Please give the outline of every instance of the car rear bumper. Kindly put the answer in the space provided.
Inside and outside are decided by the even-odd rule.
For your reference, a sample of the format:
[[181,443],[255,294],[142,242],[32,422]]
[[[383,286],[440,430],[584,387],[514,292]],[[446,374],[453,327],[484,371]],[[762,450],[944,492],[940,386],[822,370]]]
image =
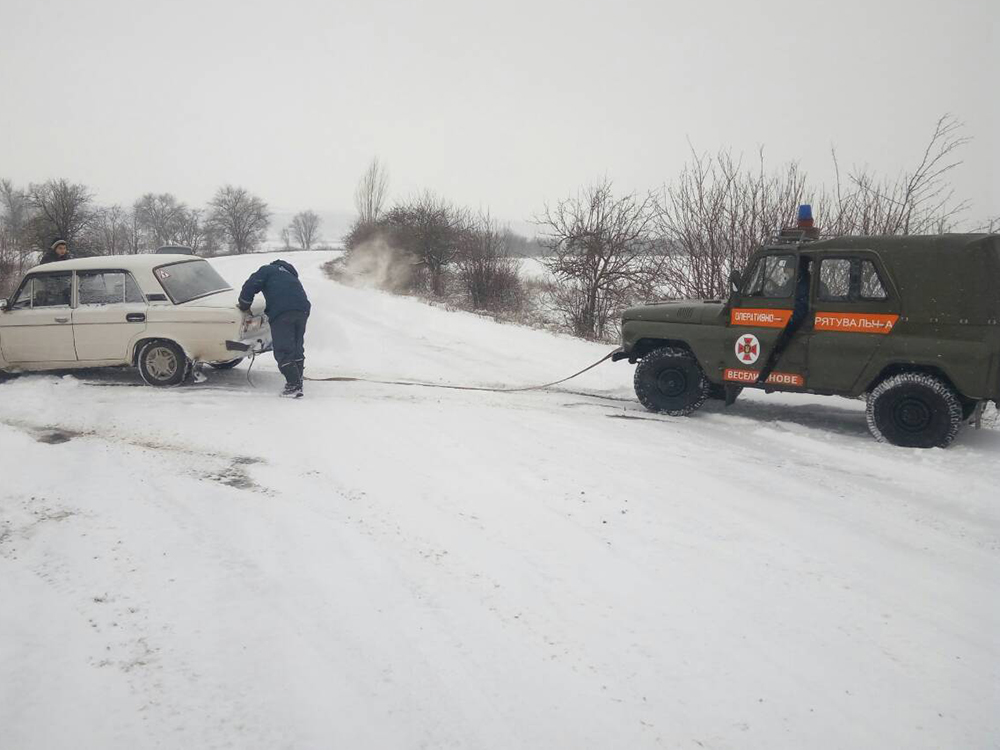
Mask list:
[[240,352],[248,354],[252,352],[257,354],[273,350],[273,349],[270,335],[259,335],[254,337],[238,340],[227,340],[225,344],[227,351]]

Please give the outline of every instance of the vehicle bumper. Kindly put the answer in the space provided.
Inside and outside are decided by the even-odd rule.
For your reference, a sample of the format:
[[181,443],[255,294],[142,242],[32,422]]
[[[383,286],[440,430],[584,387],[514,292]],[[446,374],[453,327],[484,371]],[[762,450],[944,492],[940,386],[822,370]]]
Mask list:
[[268,335],[264,336],[256,336],[238,340],[227,340],[225,344],[227,351],[238,352],[248,354],[252,353],[259,354],[264,352],[271,351],[273,347],[271,337]]

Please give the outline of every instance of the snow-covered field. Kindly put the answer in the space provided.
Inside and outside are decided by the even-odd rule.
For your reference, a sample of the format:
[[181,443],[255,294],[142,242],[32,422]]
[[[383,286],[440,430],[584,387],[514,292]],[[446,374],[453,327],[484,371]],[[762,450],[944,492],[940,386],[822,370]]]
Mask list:
[[[206,384],[163,391],[142,387],[131,373],[28,376],[0,385],[0,746],[4,750],[74,748],[567,748],[811,748],[990,748],[1000,744],[1000,431],[967,430],[950,450],[906,450],[877,444],[868,436],[860,401],[751,394],[726,411],[713,404],[687,420],[648,415],[632,398],[630,366],[605,364],[566,386],[544,392],[500,394],[343,382],[309,384],[303,402],[278,400],[279,376],[269,355],[255,363],[249,387],[245,368],[211,373]],[[319,268],[325,253],[294,255],[315,305],[307,336],[308,373],[485,385],[527,385],[559,378],[599,358],[607,348],[326,281]],[[264,257],[215,260],[229,281],[237,285]]]

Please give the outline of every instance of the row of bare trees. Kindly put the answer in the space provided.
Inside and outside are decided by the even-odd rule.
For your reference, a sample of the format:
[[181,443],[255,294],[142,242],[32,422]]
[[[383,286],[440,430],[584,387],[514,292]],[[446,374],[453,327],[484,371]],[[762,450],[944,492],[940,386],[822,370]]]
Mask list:
[[749,255],[780,228],[793,225],[798,204],[813,203],[827,236],[924,234],[948,231],[968,204],[956,201],[948,174],[960,164],[959,151],[968,141],[957,121],[947,115],[938,121],[924,150],[912,168],[895,177],[882,177],[867,167],[842,174],[833,153],[837,177],[833,189],[812,187],[795,161],[768,171],[762,152],[751,166],[724,150],[713,156],[694,153],[673,183],[644,195],[616,195],[607,179],[543,211],[538,221],[542,234],[554,254],[547,264],[559,283],[555,297],[569,327],[580,336],[600,339],[612,334],[618,312],[630,303],[657,296],[717,298],[726,296],[731,270],[744,268]]
[[[727,294],[731,270],[744,268],[749,255],[781,228],[793,225],[798,205],[812,202],[826,235],[920,234],[947,231],[967,205],[954,199],[949,174],[959,163],[960,150],[968,141],[956,119],[946,115],[938,121],[915,165],[895,177],[885,177],[867,167],[841,173],[836,152],[832,153],[837,178],[832,188],[811,186],[795,161],[769,170],[762,152],[750,163],[725,150],[712,154],[695,153],[672,182],[646,194],[616,192],[607,178],[543,209],[535,220],[547,256],[544,261],[554,281],[546,291],[547,303],[567,329],[582,337],[598,339],[614,336],[619,312],[629,304],[656,297],[720,298]],[[386,208],[389,178],[384,166],[375,159],[360,180],[356,193],[357,222],[345,242],[349,253],[362,253],[376,245],[384,256],[386,248],[406,267],[409,292],[423,288],[434,298],[447,295],[450,279],[457,279],[470,307],[491,310],[519,295],[518,261],[511,256],[515,237],[486,216],[465,211],[428,192]],[[982,228],[994,232],[998,220]]]
[[359,180],[355,194],[355,205],[359,216],[345,240],[348,265],[360,272],[374,277],[376,283],[393,291],[424,293],[436,299],[444,298],[455,287],[473,309],[496,312],[513,307],[521,294],[518,259],[511,252],[516,236],[485,212],[476,213],[453,204],[429,191],[387,207],[389,177],[386,167],[376,157]]
[[[74,250],[88,254],[117,255],[148,252],[165,245],[185,245],[201,255],[210,256],[224,252],[245,253],[254,251],[265,238],[270,221],[270,212],[265,202],[244,188],[227,185],[219,188],[205,209],[189,207],[170,193],[146,193],[127,208],[120,205],[102,206],[96,203],[94,193],[87,186],[59,178],[19,188],[8,180],[0,180],[0,286],[7,285],[20,276],[56,238],[65,239]],[[318,216],[307,235],[313,242],[318,236]]]

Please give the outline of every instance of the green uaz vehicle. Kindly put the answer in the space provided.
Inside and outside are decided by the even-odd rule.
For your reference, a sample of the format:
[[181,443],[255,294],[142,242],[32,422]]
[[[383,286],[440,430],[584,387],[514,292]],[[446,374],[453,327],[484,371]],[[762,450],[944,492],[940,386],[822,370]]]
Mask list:
[[638,363],[633,381],[638,399],[648,409],[673,415],[687,415],[714,396],[732,404],[742,387],[852,397],[867,394],[867,423],[876,440],[912,447],[945,447],[954,439],[961,425],[989,401],[1000,400],[1000,235],[976,234],[888,237],[849,237],[810,241],[805,232],[785,232],[772,244],[762,247],[750,259],[745,273],[733,272],[729,300],[672,301],[632,308],[623,313],[622,346],[613,358]]

